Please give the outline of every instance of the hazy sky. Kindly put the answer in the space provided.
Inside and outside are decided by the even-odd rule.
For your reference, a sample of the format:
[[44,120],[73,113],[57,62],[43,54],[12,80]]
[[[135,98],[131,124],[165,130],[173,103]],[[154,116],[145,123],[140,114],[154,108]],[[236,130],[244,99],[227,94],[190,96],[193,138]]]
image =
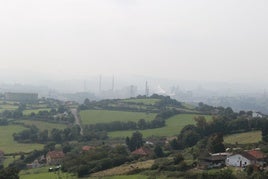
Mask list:
[[146,0],[1,0],[0,5],[0,75],[21,79],[45,77],[61,79],[76,78],[83,78],[94,75],[119,75],[132,74],[189,80],[238,81],[264,81],[268,77],[268,0]]

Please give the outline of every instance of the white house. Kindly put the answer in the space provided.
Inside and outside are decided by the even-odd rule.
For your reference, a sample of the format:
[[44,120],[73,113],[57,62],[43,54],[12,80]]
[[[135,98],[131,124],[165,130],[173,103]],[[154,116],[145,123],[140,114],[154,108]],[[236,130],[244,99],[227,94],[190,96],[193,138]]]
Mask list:
[[235,155],[228,156],[225,161],[225,164],[228,166],[243,167],[251,164],[251,160],[247,157],[241,154],[233,154]]
[[253,112],[252,115],[253,118],[259,117],[257,118],[262,118],[263,116],[261,113],[257,112]]

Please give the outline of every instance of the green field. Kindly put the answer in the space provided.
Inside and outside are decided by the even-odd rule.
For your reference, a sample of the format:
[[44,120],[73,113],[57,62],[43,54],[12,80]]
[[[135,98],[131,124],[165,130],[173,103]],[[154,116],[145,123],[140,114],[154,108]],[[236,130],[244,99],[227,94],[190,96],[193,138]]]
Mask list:
[[[20,179],[60,179],[58,178],[67,179],[78,179],[78,177],[72,174],[59,172],[59,173],[52,172],[48,172],[48,168],[50,167],[43,167],[41,168],[31,169],[23,170],[19,173]],[[121,175],[119,176],[100,177],[83,177],[80,179],[101,179],[99,178],[106,179],[145,179],[149,177],[142,175]]]
[[0,112],[2,112],[6,110],[14,110],[18,109],[18,106],[10,104],[3,104],[5,105],[1,104],[0,107]]
[[17,122],[21,122],[27,125],[34,125],[39,129],[42,131],[45,130],[51,131],[53,128],[60,129],[64,129],[68,126],[66,124],[52,123],[43,121],[27,120],[20,120]]
[[0,134],[1,138],[0,143],[0,150],[3,150],[5,154],[6,153],[23,152],[29,152],[35,149],[42,149],[44,145],[40,144],[27,144],[17,143],[17,142],[13,140],[13,133],[19,132],[26,129],[26,128],[23,127],[18,125],[9,125],[7,126],[0,126]]
[[52,109],[48,108],[41,108],[39,109],[28,109],[23,111],[23,115],[30,115],[32,113],[38,114],[39,111],[49,111]]
[[261,141],[261,131],[250,131],[252,132],[239,133],[225,136],[224,139],[224,143],[234,144],[238,143],[239,144],[244,144],[259,143],[257,142]]
[[152,120],[153,120],[156,115],[155,113],[148,113],[148,114],[140,112],[132,112],[118,111],[100,110],[85,110],[80,112],[81,120],[82,120],[82,124],[90,124],[103,123],[107,123],[115,121],[138,121],[139,119]]
[[[174,116],[166,120],[166,126],[161,128],[151,129],[139,131],[143,134],[144,137],[153,136],[171,136],[178,135],[183,127],[189,124],[195,124],[194,117],[198,115],[192,114],[181,114]],[[111,132],[110,131],[109,136],[113,138],[120,137],[124,137],[131,136],[134,131],[135,130],[130,130],[128,131],[119,131]],[[205,116],[207,120],[211,120],[211,116]]]
[[[118,176],[114,176],[106,177],[102,177],[102,179],[147,179],[148,177],[144,175],[122,175]],[[94,177],[91,179],[99,179],[99,177]]]
[[135,103],[140,104],[141,103],[145,105],[153,105],[160,101],[160,99],[153,99],[147,98],[149,99],[128,99],[122,100],[123,102],[130,103]]
[[3,165],[4,167],[8,167],[10,163],[11,164],[13,162],[15,161],[13,160],[16,160],[20,158],[20,155],[16,155],[14,156],[5,156],[5,161],[4,159]]
[[183,101],[182,106],[188,109],[193,110],[195,109],[195,106],[191,105],[192,104],[184,103]]
[[48,172],[48,168],[50,167],[42,167],[44,168],[39,168],[33,169],[23,170],[19,173],[20,179],[60,179],[58,178],[67,179],[77,179],[77,177],[68,173],[56,172]]

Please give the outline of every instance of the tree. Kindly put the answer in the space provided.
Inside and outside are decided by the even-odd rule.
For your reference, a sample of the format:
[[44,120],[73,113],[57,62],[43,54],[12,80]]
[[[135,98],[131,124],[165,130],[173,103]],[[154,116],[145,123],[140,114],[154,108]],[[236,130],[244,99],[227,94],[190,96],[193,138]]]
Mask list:
[[72,148],[70,144],[67,142],[62,144],[62,149],[64,153],[70,152]]
[[61,105],[58,107],[58,112],[61,113],[63,113],[67,110],[65,106]]
[[39,140],[38,138],[39,142],[45,143],[46,141],[47,143],[48,137],[48,130],[45,130],[39,133]]
[[84,105],[88,106],[89,104],[90,106],[90,101],[87,97],[84,101]]
[[154,154],[155,152],[156,157],[163,157],[164,155],[162,148],[160,145],[156,145],[154,149]]
[[58,129],[53,128],[51,132],[51,137],[55,142],[60,143],[61,143],[62,140],[61,131]]
[[268,142],[268,121],[265,121],[263,124],[261,129],[262,133],[262,140],[266,142]]
[[55,150],[55,147],[56,143],[55,142],[51,142],[45,145],[43,150],[44,150],[45,153],[47,153],[47,152]]
[[225,150],[225,146],[223,144],[223,135],[220,133],[216,133],[218,134],[213,134],[213,135],[209,137],[208,142],[208,149],[211,153],[215,153],[224,152]]
[[208,125],[204,116],[197,116],[199,117],[195,117],[194,119],[196,122],[197,129],[200,133],[202,135],[206,135],[203,133],[206,133],[206,130]]
[[130,151],[133,151],[141,147],[142,145],[143,147],[143,143],[142,134],[140,132],[136,131],[137,132],[134,132],[129,140],[128,139],[127,137],[126,140],[126,144],[127,144]]
[[19,179],[19,170],[13,167],[10,167],[0,170],[0,179]]
[[188,125],[184,127],[181,132],[179,136],[178,137],[178,141],[182,141],[181,142],[184,147],[191,147],[195,145],[201,137],[199,133],[197,131],[197,127],[193,125]]
[[174,164],[178,164],[183,161],[184,161],[183,155],[180,153],[179,153],[172,159],[174,160]]
[[140,119],[137,124],[138,128],[141,129],[145,129],[146,127],[146,121],[144,119]]

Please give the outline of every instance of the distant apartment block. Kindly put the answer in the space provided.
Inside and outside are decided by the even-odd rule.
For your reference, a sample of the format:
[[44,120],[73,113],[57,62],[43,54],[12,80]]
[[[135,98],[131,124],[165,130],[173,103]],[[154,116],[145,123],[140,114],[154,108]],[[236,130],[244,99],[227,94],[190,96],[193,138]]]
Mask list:
[[34,102],[38,100],[38,94],[36,93],[18,93],[9,92],[5,93],[5,100],[10,101],[26,102]]

